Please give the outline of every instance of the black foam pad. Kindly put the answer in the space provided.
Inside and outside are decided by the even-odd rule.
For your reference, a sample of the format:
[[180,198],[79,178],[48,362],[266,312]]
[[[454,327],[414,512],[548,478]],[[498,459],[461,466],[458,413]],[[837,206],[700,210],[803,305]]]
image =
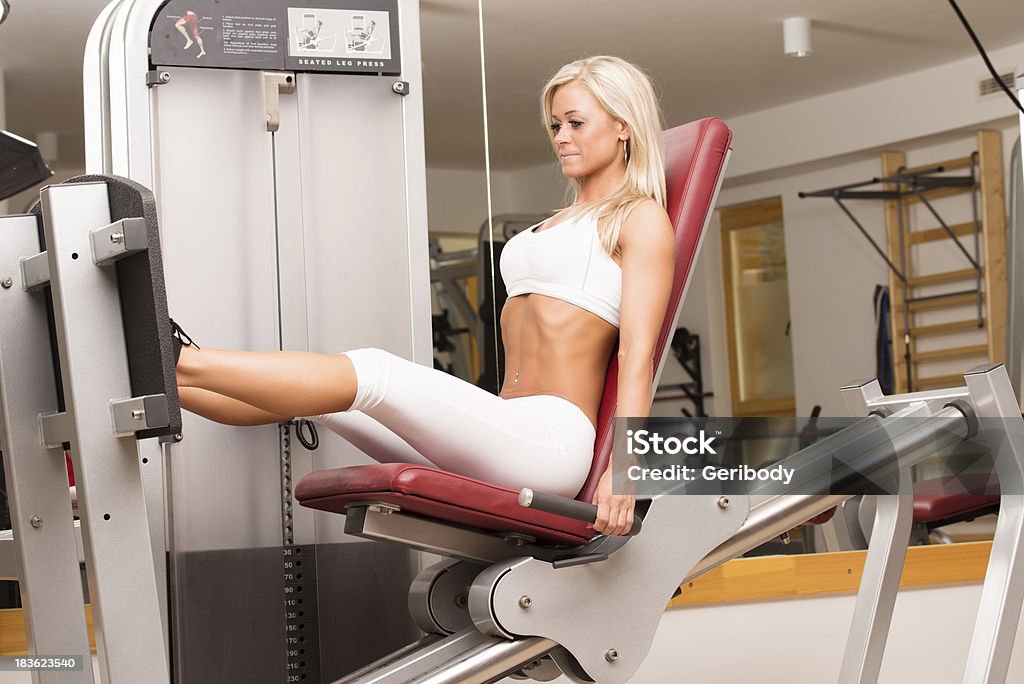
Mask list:
[[148,249],[120,259],[115,263],[124,329],[132,396],[164,394],[168,402],[169,423],[167,427],[142,430],[137,433],[137,439],[179,434],[182,427],[180,403],[177,389],[174,358],[158,227],[156,202],[151,191],[132,180],[112,175],[83,175],[67,180],[64,184],[102,182],[107,185],[112,222],[127,218],[142,217],[145,221]]

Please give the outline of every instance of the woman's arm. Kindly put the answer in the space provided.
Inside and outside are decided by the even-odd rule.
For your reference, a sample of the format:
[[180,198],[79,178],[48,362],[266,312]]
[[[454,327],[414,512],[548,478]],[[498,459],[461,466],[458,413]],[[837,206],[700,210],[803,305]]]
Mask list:
[[[664,209],[654,201],[647,201],[634,209],[624,221],[619,238],[623,276],[618,358],[617,415],[621,417],[645,417],[649,414],[654,370],[653,355],[670,296],[674,271],[673,234],[671,223]],[[593,529],[605,534],[624,534],[633,524],[634,495],[612,495],[612,466],[611,461],[599,484],[594,500],[599,512]]]

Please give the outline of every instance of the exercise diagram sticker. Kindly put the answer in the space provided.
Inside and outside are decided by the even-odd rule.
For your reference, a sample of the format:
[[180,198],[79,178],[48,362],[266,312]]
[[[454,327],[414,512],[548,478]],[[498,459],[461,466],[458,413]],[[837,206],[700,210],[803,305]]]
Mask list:
[[285,61],[285,12],[280,0],[171,0],[161,10],[154,22],[150,37],[151,62],[156,66],[179,66],[258,69],[282,69]]
[[392,59],[391,30],[391,14],[385,11],[311,8],[300,8],[288,7],[289,53],[290,57],[365,62],[364,66],[371,66],[377,62],[383,68],[384,62]]
[[[185,40],[183,50],[187,52],[195,45],[199,45],[196,56],[197,60],[207,54],[201,34],[203,29],[200,24],[201,18],[197,13],[191,10],[187,10],[183,16],[179,17],[175,23],[175,27]],[[207,30],[212,30],[212,27],[207,26]]]

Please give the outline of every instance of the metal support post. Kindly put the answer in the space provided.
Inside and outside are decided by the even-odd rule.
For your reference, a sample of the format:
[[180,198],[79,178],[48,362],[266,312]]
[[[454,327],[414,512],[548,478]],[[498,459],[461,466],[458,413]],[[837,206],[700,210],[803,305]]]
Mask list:
[[992,449],[1001,491],[999,515],[963,681],[970,683],[1006,681],[1024,594],[1024,461],[1024,421],[1005,367],[1001,364],[978,367],[964,375],[980,421],[981,435]]
[[13,526],[14,548],[19,551],[17,569],[23,605],[29,655],[74,656],[85,662],[81,672],[33,671],[33,682],[93,682],[93,676],[65,458],[62,448],[47,449],[42,446],[37,418],[41,413],[57,411],[58,405],[44,290],[28,292],[19,273],[19,261],[40,252],[37,218],[33,216],[0,217],[0,279],[12,281],[0,291],[0,405],[0,438]]
[[135,438],[114,436],[110,402],[131,396],[116,274],[113,269],[96,266],[91,257],[90,230],[111,224],[107,185],[101,182],[46,187],[41,196],[62,379],[67,412],[73,419],[73,427],[63,440],[70,442],[76,479],[100,673],[104,682],[168,682],[169,673],[152,547]]
[[903,470],[898,475],[900,492],[908,492],[897,496],[879,496],[871,535],[856,604],[838,681],[844,684],[877,682],[880,670],[906,555],[908,541],[913,522],[913,508],[912,485],[908,470]]

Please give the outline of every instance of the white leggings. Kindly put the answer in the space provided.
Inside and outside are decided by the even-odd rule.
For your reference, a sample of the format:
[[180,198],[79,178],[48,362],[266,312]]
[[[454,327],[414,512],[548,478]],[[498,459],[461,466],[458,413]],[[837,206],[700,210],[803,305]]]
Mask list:
[[515,489],[526,487],[572,498],[578,494],[590,472],[595,438],[594,426],[580,408],[560,396],[542,395],[504,399],[446,373],[409,361],[379,349],[360,349],[344,353],[354,364],[358,387],[354,402],[349,411],[310,417],[380,462],[404,462],[430,466]]

